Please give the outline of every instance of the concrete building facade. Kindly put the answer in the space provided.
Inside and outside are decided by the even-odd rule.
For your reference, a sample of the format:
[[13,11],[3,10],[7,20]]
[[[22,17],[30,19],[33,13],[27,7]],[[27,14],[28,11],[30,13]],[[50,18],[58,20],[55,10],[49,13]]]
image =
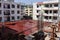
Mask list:
[[48,0],[48,1],[40,2],[33,3],[33,20],[38,20],[39,15],[43,14],[41,15],[43,15],[42,18],[43,16],[43,21],[48,22],[58,22],[59,19],[60,21],[60,2],[59,4],[60,0],[50,0],[52,1]]
[[29,15],[28,16],[33,14],[33,5],[32,5],[28,4],[30,5],[25,5],[25,14]]
[[6,0],[8,1],[2,0],[4,1],[0,0],[0,22],[11,21],[21,20],[22,16],[21,5],[23,5],[19,3],[15,3],[14,0]]

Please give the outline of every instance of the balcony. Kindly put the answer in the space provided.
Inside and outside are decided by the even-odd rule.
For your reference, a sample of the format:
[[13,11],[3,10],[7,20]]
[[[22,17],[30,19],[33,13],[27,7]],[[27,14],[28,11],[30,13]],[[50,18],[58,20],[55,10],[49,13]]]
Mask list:
[[53,14],[51,13],[47,13],[49,14],[45,13],[42,15],[47,16],[53,16]]
[[58,7],[43,7],[44,10],[58,10]]
[[49,19],[49,22],[53,22],[52,19]]
[[43,21],[48,22],[48,19],[43,19]]
[[58,16],[58,13],[54,13],[53,16]]

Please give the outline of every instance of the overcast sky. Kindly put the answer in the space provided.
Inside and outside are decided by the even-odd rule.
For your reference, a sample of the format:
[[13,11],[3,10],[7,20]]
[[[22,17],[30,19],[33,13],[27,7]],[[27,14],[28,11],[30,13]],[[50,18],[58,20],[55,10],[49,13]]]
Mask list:
[[15,0],[15,2],[20,2],[28,4],[31,4],[35,2],[41,2],[46,0]]

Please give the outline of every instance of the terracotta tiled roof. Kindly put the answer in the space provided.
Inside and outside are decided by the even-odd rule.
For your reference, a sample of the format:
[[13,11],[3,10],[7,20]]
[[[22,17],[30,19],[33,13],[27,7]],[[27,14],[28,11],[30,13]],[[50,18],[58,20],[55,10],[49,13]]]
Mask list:
[[[17,33],[18,33],[22,32],[26,35],[30,34],[37,30],[36,23],[36,21],[28,20],[22,20],[22,21],[10,22],[5,23],[5,25],[9,28],[17,31]],[[13,25],[11,24],[16,23]]]
[[[36,31],[37,30],[38,30],[37,26],[38,24],[36,23],[39,23],[35,20],[20,20],[22,21],[10,22],[5,22],[4,24],[9,28],[17,31],[17,33],[18,33],[22,32],[26,35],[30,34]],[[48,22],[45,22],[43,23],[44,27],[48,26],[52,23]],[[49,32],[48,30],[44,30],[44,31]],[[0,25],[1,24],[3,23],[0,23]],[[13,25],[12,26],[12,24],[13,24]],[[59,23],[59,25],[60,25],[60,24]],[[0,26],[1,28],[1,25]]]
[[37,4],[43,4],[43,2],[37,2]]

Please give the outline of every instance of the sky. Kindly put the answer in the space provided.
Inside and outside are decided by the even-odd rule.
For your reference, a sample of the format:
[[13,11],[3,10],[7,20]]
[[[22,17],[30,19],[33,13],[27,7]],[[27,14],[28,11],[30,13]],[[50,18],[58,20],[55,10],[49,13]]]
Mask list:
[[31,4],[35,2],[41,2],[46,0],[15,0],[15,2],[20,2],[28,4]]

